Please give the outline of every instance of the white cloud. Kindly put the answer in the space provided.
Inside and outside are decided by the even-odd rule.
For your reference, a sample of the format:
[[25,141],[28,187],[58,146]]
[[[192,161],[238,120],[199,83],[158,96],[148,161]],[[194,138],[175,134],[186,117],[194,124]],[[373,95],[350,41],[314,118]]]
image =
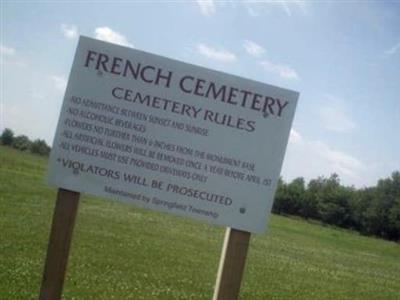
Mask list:
[[285,12],[288,16],[291,16],[292,14],[291,10],[287,1],[279,1],[275,3],[277,3],[277,4],[281,6],[281,7]]
[[393,55],[398,51],[400,50],[400,42],[399,42],[389,49],[385,51],[385,55],[389,56]]
[[3,55],[11,56],[15,55],[16,52],[14,48],[9,47],[2,45],[0,45],[0,54]]
[[112,43],[118,44],[123,46],[134,47],[133,44],[130,43],[125,36],[115,31],[108,27],[97,27],[95,30],[95,38],[101,40]]
[[285,79],[299,79],[299,77],[296,71],[292,68],[288,66],[284,65],[276,64],[268,60],[264,60],[260,62],[261,65],[266,71],[274,73]]
[[307,12],[306,1],[298,0],[279,0],[277,1],[265,1],[264,3],[272,4],[276,4],[280,6],[283,10],[289,17],[293,15],[292,11],[296,9],[300,9],[303,13],[306,13]]
[[354,179],[360,179],[362,174],[361,172],[365,167],[363,163],[356,158],[350,155],[340,151],[334,149],[330,147],[326,144],[321,141],[316,141],[310,143],[310,144],[320,156],[322,158],[326,160],[330,165],[334,171],[350,177]]
[[319,111],[321,121],[325,129],[336,132],[349,132],[353,131],[356,127],[355,123],[350,117],[346,111],[343,101],[335,97],[330,95],[326,95],[323,103],[323,107]]
[[73,25],[63,24],[61,26],[61,30],[64,36],[65,37],[69,39],[74,39],[78,37],[78,30],[77,26]]
[[210,16],[216,12],[216,8],[215,4],[213,0],[196,0],[196,2],[200,9],[201,13],[207,16]]
[[210,59],[221,62],[226,63],[230,63],[235,62],[237,58],[236,58],[235,54],[226,50],[220,49],[216,49],[205,44],[201,43],[196,46],[198,53]]
[[290,135],[289,143],[282,172],[285,178],[291,180],[297,177],[303,177],[307,180],[314,179],[320,176],[328,176],[333,173],[337,173],[344,184],[349,185],[362,186],[371,183],[375,180],[375,174],[370,173],[371,179],[365,176],[367,169],[367,165],[357,158],[349,154],[335,148],[320,140],[311,140],[306,138],[297,131],[292,128]]
[[303,0],[242,0],[241,2],[245,7],[250,16],[254,17],[259,16],[260,12],[265,12],[270,13],[270,9],[276,8],[282,10],[287,16],[291,17],[296,11],[300,10],[303,14],[307,14],[307,7],[309,3]]
[[265,49],[261,46],[258,44],[254,42],[249,40],[245,40],[243,44],[243,46],[248,54],[255,57],[258,57],[265,53]]
[[55,88],[60,91],[63,92],[65,91],[67,83],[67,81],[64,77],[55,75],[50,76],[50,77],[52,80]]
[[290,132],[289,141],[289,143],[294,144],[299,143],[303,141],[303,139],[299,132],[292,128]]
[[42,100],[46,99],[45,98],[44,94],[41,93],[37,91],[32,91],[31,93],[31,97],[35,99]]
[[[33,140],[37,138],[44,139],[50,144],[53,138],[57,122],[56,123],[59,113],[59,109],[49,111],[47,107],[52,107],[56,101],[54,97],[49,101],[50,98],[40,100],[43,109],[37,111],[38,101],[30,101],[23,103],[18,103],[18,101],[13,101],[5,102],[3,108],[4,112],[3,121],[0,125],[4,127],[12,128],[16,135],[25,134]],[[40,120],[46,120],[44,121],[38,121]]]
[[[53,138],[62,101],[66,81],[63,73],[45,73],[32,67],[24,69],[14,68],[5,68],[4,85],[3,114],[4,122],[0,124],[13,129],[17,134],[25,134],[32,139],[38,138],[45,139],[50,143]],[[25,85],[17,84],[24,81]],[[38,110],[38,104],[42,109]]]
[[0,64],[3,65],[7,65],[5,64],[11,65],[22,68],[24,68],[28,66],[28,64],[19,56],[14,48],[5,46],[4,45],[0,45]]
[[306,7],[306,3],[305,1],[295,0],[289,0],[285,1],[277,1],[280,2],[284,10],[287,14],[289,17],[290,15],[291,17],[293,8],[295,8],[299,9],[304,13],[306,13],[307,12]]
[[249,5],[246,5],[245,7],[248,14],[252,17],[258,17],[260,15],[257,9],[255,9]]
[[299,10],[304,14],[308,14],[308,5],[310,4],[303,0],[220,0],[196,0],[196,3],[199,8],[201,13],[206,16],[210,16],[216,13],[217,7],[222,8],[227,8],[225,7],[243,10],[244,9],[251,17],[257,17],[261,15],[261,13],[271,13],[271,9],[275,8],[284,11],[286,15],[290,17]]

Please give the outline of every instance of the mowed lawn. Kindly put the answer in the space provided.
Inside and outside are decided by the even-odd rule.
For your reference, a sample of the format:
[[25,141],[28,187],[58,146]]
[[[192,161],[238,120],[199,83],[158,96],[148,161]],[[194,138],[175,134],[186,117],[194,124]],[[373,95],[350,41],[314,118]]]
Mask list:
[[[224,233],[224,228],[136,208],[133,205],[91,197],[84,195],[80,204],[72,245],[64,290],[64,299],[211,299]],[[392,242],[361,236],[356,233],[310,223],[301,220],[276,216],[272,216],[267,233],[252,236],[241,292],[242,299],[400,299],[400,245]],[[57,189],[46,186],[44,179],[48,159],[0,146],[0,299],[37,299],[38,294]]]

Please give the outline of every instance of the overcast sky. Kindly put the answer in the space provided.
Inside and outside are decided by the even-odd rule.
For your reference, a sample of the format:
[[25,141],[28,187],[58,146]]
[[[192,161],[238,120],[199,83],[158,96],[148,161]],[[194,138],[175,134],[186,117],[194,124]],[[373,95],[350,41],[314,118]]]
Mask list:
[[321,1],[317,2],[295,1],[221,1],[203,1],[109,1],[63,1],[58,3],[26,1],[1,1],[1,35],[0,48],[1,58],[0,131],[9,126],[18,134],[25,134],[32,138],[44,138],[48,143],[52,142],[67,80],[79,35],[84,35],[158,54],[172,58],[299,91],[300,97],[282,172],[283,177],[288,180],[301,176],[309,179],[335,172],[339,174],[342,183],[359,187],[374,185],[377,179],[389,176],[392,171],[400,169],[400,2],[368,1]]

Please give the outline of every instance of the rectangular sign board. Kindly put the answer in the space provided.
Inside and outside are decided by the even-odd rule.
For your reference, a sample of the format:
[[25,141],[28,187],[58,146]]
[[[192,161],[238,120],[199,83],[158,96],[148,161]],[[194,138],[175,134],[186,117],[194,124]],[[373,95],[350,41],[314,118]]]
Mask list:
[[69,190],[128,201],[138,206],[189,217],[250,232],[263,232],[272,205],[299,93],[136,50],[84,37],[80,37],[68,83],[51,153],[47,180],[52,185]]

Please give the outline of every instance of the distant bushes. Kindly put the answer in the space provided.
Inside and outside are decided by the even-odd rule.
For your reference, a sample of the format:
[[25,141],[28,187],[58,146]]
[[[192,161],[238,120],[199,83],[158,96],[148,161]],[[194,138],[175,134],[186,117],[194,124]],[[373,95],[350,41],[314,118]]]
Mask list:
[[5,128],[0,138],[2,144],[5,145],[11,146],[13,144],[14,138],[14,134],[12,130],[7,128]]
[[30,149],[32,143],[27,136],[23,135],[21,135],[14,138],[12,144],[11,144],[13,148],[18,149],[22,151],[26,151]]
[[51,149],[46,143],[44,140],[37,139],[32,142],[30,149],[31,152],[37,154],[45,156],[48,156],[51,150]]
[[[372,235],[395,241],[400,241],[400,172],[396,171],[388,178],[380,179],[375,187],[358,189],[341,185],[338,174],[333,174],[329,178],[321,177],[310,180],[307,185],[302,177],[298,178],[289,183],[279,180],[272,211],[278,214],[294,215],[309,219],[319,220],[324,223],[355,230],[366,235]],[[21,150],[45,156],[49,155],[51,149],[44,140],[37,139],[32,142],[26,135],[15,136],[11,129],[5,128],[0,137],[0,143]]]
[[323,223],[330,224],[345,228],[356,230],[365,235],[372,235],[395,241],[400,241],[400,171],[392,172],[391,177],[384,179],[380,179],[375,187],[371,187],[358,189],[341,185],[338,175],[334,174],[328,178],[320,177],[312,180],[306,185],[303,178],[298,178],[289,183],[285,183],[281,178],[279,181],[278,186],[273,207],[273,212],[280,214],[285,214],[301,216],[306,219],[314,219],[322,221]]
[[15,136],[13,131],[11,129],[7,128],[3,130],[3,131],[0,137],[0,143],[3,145],[10,146],[16,149],[23,151],[28,151],[32,153],[37,154],[44,156],[48,156],[51,149],[44,140],[38,139],[31,141],[27,136],[23,135]]

